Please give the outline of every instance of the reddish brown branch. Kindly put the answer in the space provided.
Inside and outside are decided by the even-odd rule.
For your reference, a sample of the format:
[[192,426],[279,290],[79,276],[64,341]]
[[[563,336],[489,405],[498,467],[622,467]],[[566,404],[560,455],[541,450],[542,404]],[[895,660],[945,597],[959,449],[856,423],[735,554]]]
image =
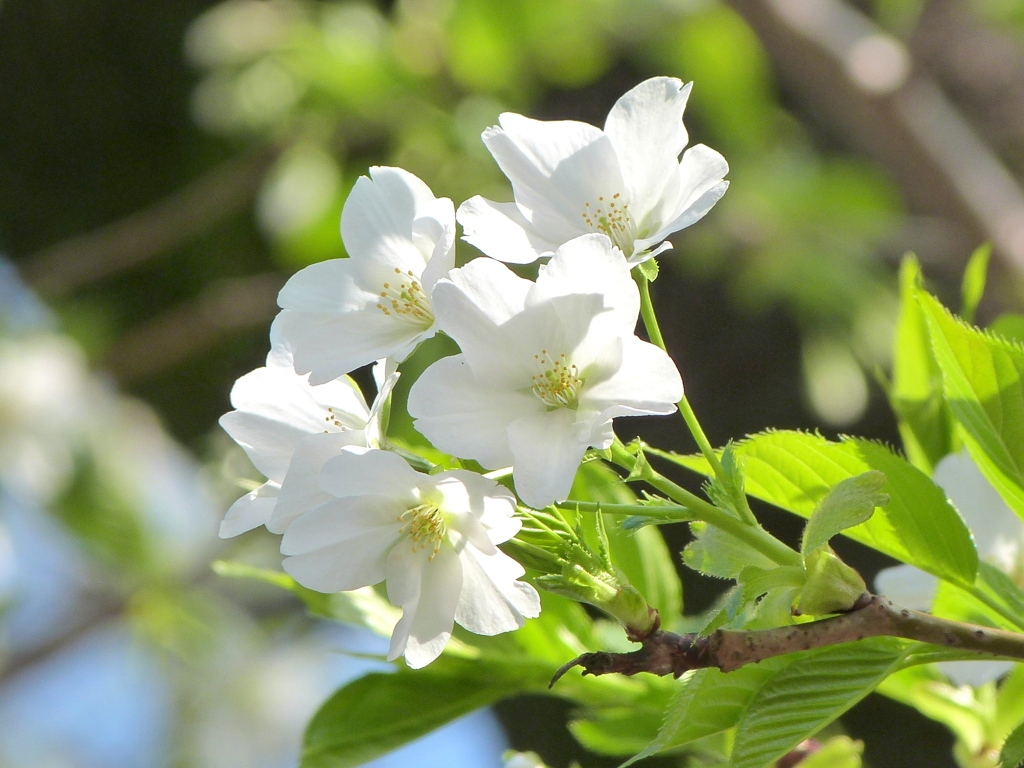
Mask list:
[[688,670],[715,666],[725,672],[772,657],[879,636],[892,636],[986,654],[1024,659],[1024,635],[992,628],[952,621],[897,606],[885,597],[865,594],[851,612],[818,621],[764,630],[748,631],[720,629],[704,637],[693,634],[680,635],[657,629],[641,640],[642,648],[629,653],[594,652],[581,655],[557,670],[551,685],[574,666],[582,666],[584,675],[622,674],[628,676],[641,672],[678,677]]

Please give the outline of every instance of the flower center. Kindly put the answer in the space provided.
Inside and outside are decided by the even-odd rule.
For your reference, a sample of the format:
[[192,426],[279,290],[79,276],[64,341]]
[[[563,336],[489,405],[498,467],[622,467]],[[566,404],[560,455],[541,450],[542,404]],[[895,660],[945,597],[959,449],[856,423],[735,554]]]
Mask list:
[[436,505],[429,503],[424,503],[405,511],[397,519],[405,524],[398,532],[407,534],[413,541],[413,552],[430,549],[431,553],[428,559],[432,560],[439,551],[447,532],[447,521],[445,516]]
[[564,408],[576,409],[578,405],[578,397],[584,382],[576,365],[572,364],[564,353],[557,356],[550,355],[546,349],[534,356],[538,372],[532,376],[532,392],[551,409]]
[[344,411],[336,411],[331,407],[327,407],[325,420],[329,428],[324,430],[324,433],[335,432],[341,432],[354,429],[362,429],[365,425],[359,422],[358,418],[351,414]]
[[396,283],[384,282],[380,294],[381,300],[376,305],[384,314],[397,319],[428,327],[434,323],[434,317],[429,300],[421,285],[412,271],[403,272],[395,267]]
[[636,228],[628,211],[629,203],[622,203],[620,193],[615,193],[611,198],[599,197],[596,205],[586,202],[584,211],[581,215],[587,226],[596,232],[600,232],[608,236],[616,246],[628,256],[633,253],[633,243],[636,233]]

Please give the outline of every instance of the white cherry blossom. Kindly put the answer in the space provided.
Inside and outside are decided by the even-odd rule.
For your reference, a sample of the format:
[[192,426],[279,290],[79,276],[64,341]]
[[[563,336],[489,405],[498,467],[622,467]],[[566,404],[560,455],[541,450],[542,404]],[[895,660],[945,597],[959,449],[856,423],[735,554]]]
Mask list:
[[640,297],[622,255],[604,235],[585,235],[561,246],[548,264],[541,267],[536,283],[520,278],[500,262],[478,258],[439,282],[433,293],[439,327],[459,344],[462,353],[437,361],[423,373],[410,392],[408,409],[417,429],[442,451],[476,460],[489,469],[512,465],[515,488],[523,502],[538,508],[565,499],[587,447],[607,448],[613,440],[613,417],[672,413],[683,392],[681,378],[667,353],[634,336]]
[[[294,370],[291,349],[278,337],[267,359],[267,365],[240,377],[232,388],[231,401],[234,410],[221,417],[219,424],[245,451],[252,463],[269,480],[236,501],[228,510],[220,528],[221,538],[232,537],[262,525],[277,533],[282,533],[296,512],[320,499],[310,497],[301,479],[318,461],[320,465],[346,445],[377,446],[380,440],[380,410],[397,379],[397,373],[378,383],[379,393],[371,409],[353,380],[347,376],[319,385],[310,385],[308,375],[299,375]],[[282,487],[295,455],[302,458],[294,473],[299,478]]]
[[435,282],[454,266],[454,206],[448,198],[435,198],[427,186],[415,176],[399,168],[375,167],[357,180],[343,210],[340,232],[350,258],[329,260],[306,267],[291,278],[278,295],[282,310],[274,325],[293,347],[296,372],[310,374],[310,384],[322,384],[378,359],[392,357],[400,361],[410,354],[417,344],[436,332],[430,296]]
[[525,569],[495,546],[516,535],[522,523],[515,516],[514,496],[495,482],[465,470],[449,470],[431,476],[415,471],[393,452],[347,448],[324,464],[319,475],[320,488],[330,499],[295,518],[281,539],[285,570],[306,587],[326,593],[353,590],[386,580],[389,600],[404,612],[393,632],[388,660],[404,656],[411,667],[421,668],[439,656],[451,635],[454,622],[477,634],[492,635],[516,629],[540,612],[539,596],[532,586],[519,580]]
[[515,203],[498,203],[476,196],[465,202],[457,212],[466,240],[491,257],[510,263],[527,263],[550,254],[568,240],[593,231],[608,235],[631,263],[640,263],[671,247],[666,237],[700,220],[726,192],[728,164],[719,153],[701,144],[684,151],[689,138],[681,119],[692,86],[674,78],[656,77],[639,84],[616,101],[602,129],[578,121],[537,121],[511,112],[500,115],[499,125],[485,130],[482,139],[513,186]]
[[[1019,581],[1024,577],[1024,524],[1010,508],[983,474],[969,454],[965,451],[944,457],[936,466],[933,478],[961,514],[971,531],[980,557]],[[875,578],[876,591],[907,607],[925,611],[930,610],[938,582],[935,577],[911,565],[902,565],[882,570]],[[1012,662],[990,661],[945,662],[939,667],[957,684],[978,685],[998,677],[1012,667]]]

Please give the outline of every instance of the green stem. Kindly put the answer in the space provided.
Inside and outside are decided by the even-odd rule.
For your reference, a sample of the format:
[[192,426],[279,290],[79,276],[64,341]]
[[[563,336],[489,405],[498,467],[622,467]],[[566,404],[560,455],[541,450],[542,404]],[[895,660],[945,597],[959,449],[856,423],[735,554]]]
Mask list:
[[571,511],[592,512],[602,512],[607,514],[627,516],[632,515],[654,518],[663,518],[668,522],[683,522],[694,521],[702,519],[693,514],[688,507],[680,505],[653,505],[610,503],[579,501],[570,499],[557,505],[560,509]]
[[[758,525],[747,522],[693,494],[652,470],[652,475],[644,480],[684,508],[693,518],[717,527],[751,546],[780,565],[803,567],[803,562],[800,554],[777,539]],[[636,460],[622,445],[612,445],[612,461],[631,472]],[[644,507],[646,516],[658,507]],[[600,505],[603,511],[606,505]]]
[[655,315],[650,293],[648,279],[637,270],[634,274],[639,287],[641,302],[641,313],[648,336],[652,342],[666,352],[666,346]]
[[[724,468],[702,428],[684,392],[682,398],[677,404],[679,411],[705,459],[722,485],[727,487],[727,478]],[[667,349],[656,317],[650,293],[648,278],[636,270],[636,281],[639,287],[641,300],[641,313],[648,336],[652,342],[667,353]],[[744,499],[744,512],[749,513]],[[752,512],[748,516],[753,519]]]

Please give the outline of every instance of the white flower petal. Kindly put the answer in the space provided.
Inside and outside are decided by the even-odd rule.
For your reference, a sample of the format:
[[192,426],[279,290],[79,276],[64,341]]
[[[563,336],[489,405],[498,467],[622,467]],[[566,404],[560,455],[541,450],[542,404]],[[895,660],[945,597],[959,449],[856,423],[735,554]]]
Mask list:
[[331,259],[305,267],[290,278],[278,294],[278,304],[282,309],[305,313],[325,313],[329,314],[359,310],[377,300],[376,291],[359,283],[361,275],[358,263],[351,259]]
[[539,615],[540,607],[539,597],[535,589],[530,585],[518,580],[525,572],[519,563],[497,549],[485,554],[469,543],[459,554],[463,575],[463,585],[454,619],[462,626],[473,633],[490,636],[517,629],[525,624],[525,618]]
[[457,218],[464,230],[463,239],[490,257],[506,263],[523,264],[531,263],[540,257],[552,254],[557,248],[559,243],[546,240],[536,233],[529,221],[524,217],[515,203],[497,203],[476,195],[462,204],[458,209]]
[[[450,637],[463,583],[462,567],[458,555],[449,547],[444,547],[429,561],[429,552],[422,550],[414,552],[401,541],[388,556],[387,571],[389,598],[404,611],[393,633],[388,659],[393,660],[403,654],[409,666],[415,669],[424,667],[439,656]],[[392,588],[392,582],[401,579],[407,583],[400,593],[404,600]]]
[[490,255],[513,261],[527,260],[529,251],[543,252],[538,240],[548,248],[587,233],[600,232],[610,236],[631,263],[643,262],[666,248],[662,243],[668,235],[701,219],[728,188],[723,178],[728,166],[719,154],[700,145],[682,154],[688,136],[681,119],[691,87],[676,79],[663,77],[646,80],[621,97],[609,113],[604,130],[572,121],[543,122],[508,113],[501,115],[500,126],[485,130],[482,139],[512,184],[518,213],[477,198],[465,205],[462,218],[468,239]]
[[311,265],[291,278],[279,294],[279,304],[283,311],[275,322],[276,332],[292,346],[295,369],[300,373],[311,372],[312,383],[323,383],[380,358],[393,357],[402,361],[420,342],[434,333],[429,298],[430,287],[454,265],[455,212],[450,200],[434,198],[424,183],[410,174],[397,168],[372,168],[371,176],[358,179],[342,213],[343,238],[351,257]]
[[421,283],[425,291],[429,294],[438,280],[446,276],[450,270],[455,267],[455,245],[456,231],[453,205],[449,199],[442,199],[437,201],[438,205],[443,203],[447,211],[446,215],[448,222],[438,237],[422,274]]
[[512,493],[492,480],[483,477],[477,473],[464,470],[449,470],[434,476],[440,480],[450,477],[458,481],[465,489],[469,512],[478,520],[485,535],[482,539],[476,536],[475,526],[470,526],[473,544],[485,552],[489,552],[494,549],[493,545],[502,543],[513,537],[521,529],[522,520],[515,516],[516,500]]
[[703,218],[726,192],[729,182],[722,180],[728,170],[728,164],[720,153],[703,145],[696,145],[685,152],[676,172],[667,185],[657,207],[650,212],[646,224],[654,231],[645,238],[638,239],[634,244],[636,251],[643,251],[659,243],[669,235],[690,226]]
[[402,360],[423,340],[433,335],[433,328],[425,329],[390,317],[374,306],[339,314],[282,311],[274,321],[280,332],[295,345],[294,359],[296,371],[310,374],[309,379],[312,384],[321,384],[382,358],[391,357]]
[[551,297],[560,295],[592,293],[602,295],[604,310],[600,322],[609,326],[606,333],[634,333],[640,306],[639,290],[630,276],[630,268],[622,254],[604,234],[590,234],[565,242],[557,251],[558,257],[540,268],[535,291],[531,292],[529,302],[537,301],[540,296]]
[[365,444],[372,448],[379,448],[384,437],[382,427],[383,410],[386,403],[388,403],[400,375],[397,371],[393,371],[381,381],[378,376],[378,369],[382,374],[388,368],[379,361],[374,367],[374,376],[378,386],[378,392],[370,408],[365,434]]
[[447,280],[441,282],[435,287],[434,296],[435,312],[440,326],[448,334],[448,327],[458,334],[462,324],[478,322],[478,318],[500,326],[524,308],[527,294],[533,286],[532,282],[518,276],[503,264],[488,258],[477,258],[460,268],[452,270]]
[[567,498],[578,467],[588,446],[577,439],[573,411],[566,409],[526,416],[513,422],[508,429],[510,447],[515,459],[513,477],[517,494],[527,505],[539,509]]
[[297,518],[289,527],[282,540],[282,553],[288,555],[283,564],[284,569],[302,585],[320,592],[330,593],[355,589],[380,582],[385,578],[387,556],[400,538],[399,532],[403,524],[398,518],[404,510],[395,500],[381,496],[365,496],[356,498],[335,499],[311,510]]
[[281,550],[283,554],[291,556],[305,555],[362,536],[369,531],[376,531],[378,535],[393,542],[398,538],[398,532],[405,524],[398,519],[406,511],[401,501],[385,495],[365,495],[355,497],[333,498],[299,516],[289,527],[282,538]]
[[673,360],[658,347],[634,336],[622,338],[622,355],[620,364],[612,376],[585,386],[581,400],[586,407],[601,410],[617,405],[632,408],[635,414],[665,415],[676,411],[676,405],[683,395],[683,383]]
[[305,512],[333,498],[320,488],[319,477],[323,465],[330,459],[340,454],[343,447],[365,447],[365,435],[361,432],[344,432],[338,433],[309,435],[297,445],[280,491],[277,505],[266,525],[272,533],[284,533],[292,521]]
[[[363,176],[357,179],[343,209],[341,225],[342,238],[349,255],[358,259],[383,255],[397,251],[405,253],[406,258],[416,258],[403,268],[413,268],[417,275],[421,273],[429,251],[425,254],[418,250],[406,251],[406,247],[413,244],[413,222],[426,216],[434,218],[445,210],[436,206],[434,196],[425,183],[412,174],[399,168],[387,167],[373,167],[369,169],[370,177]],[[438,232],[449,222],[438,221]],[[451,209],[452,224],[455,212]]]
[[693,83],[684,84],[676,78],[654,77],[641,83],[622,96],[612,108],[605,123],[604,130],[611,140],[619,160],[631,201],[660,193],[688,141],[688,134],[681,120]]
[[360,429],[365,426],[369,411],[356,385],[349,379],[334,381],[319,387],[310,387],[305,378],[288,369],[274,366],[255,370],[237,380],[232,390],[231,401],[236,410],[222,416],[219,423],[237,443],[242,446],[256,467],[267,477],[279,483],[284,479],[295,445],[307,435],[340,429],[326,409],[333,408],[338,421],[346,427]]
[[624,185],[612,143],[598,128],[575,121],[536,121],[509,112],[500,116],[501,128],[492,128],[482,134],[484,142],[512,184],[517,205],[543,239],[558,243],[593,231],[583,217],[601,206],[601,198],[610,199],[623,191]]
[[497,389],[481,386],[466,363],[464,354],[440,359],[425,370],[410,390],[407,408],[414,421],[414,427],[436,447],[453,455],[473,459],[490,469],[511,465],[513,457],[508,447],[507,429],[509,424],[526,413],[542,410],[544,405],[531,394],[512,389]]
[[346,448],[338,455],[328,460],[321,469],[319,481],[322,490],[336,497],[351,497],[369,494],[385,495],[415,505],[417,501],[417,489],[421,475],[414,470],[398,454],[379,450],[360,451],[356,449]]
[[220,525],[219,534],[220,538],[228,538],[233,537],[264,524],[270,519],[278,500],[278,493],[280,486],[272,481],[268,481],[253,491],[239,498],[228,510]]

